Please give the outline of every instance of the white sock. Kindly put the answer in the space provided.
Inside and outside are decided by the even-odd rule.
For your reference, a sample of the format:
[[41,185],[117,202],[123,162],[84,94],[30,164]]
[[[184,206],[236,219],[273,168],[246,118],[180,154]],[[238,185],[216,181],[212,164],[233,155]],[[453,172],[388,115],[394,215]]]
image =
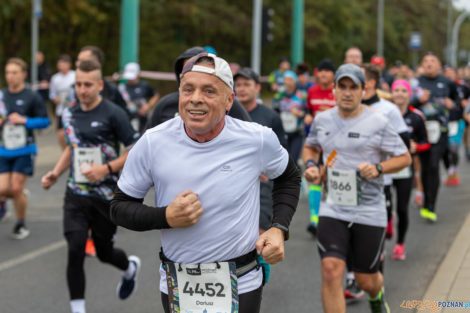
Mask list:
[[456,167],[454,166],[450,166],[449,169],[449,175],[454,175],[456,172]]
[[126,279],[131,279],[135,273],[136,269],[134,262],[129,262],[129,265],[127,270],[123,272],[123,277]]
[[78,299],[70,301],[70,305],[71,307],[72,313],[86,313],[85,306],[85,300],[83,299]]
[[351,279],[354,280],[355,278],[354,273],[352,272],[348,272],[346,277],[349,281]]

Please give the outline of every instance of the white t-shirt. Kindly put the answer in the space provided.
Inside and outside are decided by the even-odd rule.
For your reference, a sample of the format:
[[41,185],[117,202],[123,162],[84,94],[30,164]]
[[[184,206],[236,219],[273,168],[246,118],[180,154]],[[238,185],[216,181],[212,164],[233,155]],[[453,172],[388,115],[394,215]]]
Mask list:
[[[409,131],[405,121],[400,111],[396,105],[391,102],[381,98],[379,99],[381,100],[373,104],[370,107],[382,113],[388,120],[393,129],[399,134],[405,132]],[[390,186],[393,181],[393,174],[384,174],[384,186]]]
[[[288,153],[280,144],[274,132],[270,129],[255,123],[242,121],[226,116],[224,128],[217,137],[208,142],[199,143],[187,137],[182,119],[177,117],[147,131],[131,149],[118,183],[119,188],[128,195],[137,198],[143,198],[152,185],[155,190],[155,206],[160,207],[169,205],[177,195],[186,190],[190,190],[198,195],[204,211],[199,222],[192,227],[161,230],[162,247],[166,257],[175,262],[191,264],[215,262],[236,258],[253,250],[258,237],[259,219],[259,175],[262,173],[272,180],[281,175],[287,167]],[[261,271],[252,271],[238,280],[239,293],[245,293],[256,289],[261,285],[262,277]],[[160,267],[161,280],[160,287],[162,292],[167,293],[165,273]]]
[[56,115],[61,116],[64,109],[70,101],[73,95],[71,91],[71,87],[75,81],[75,71],[71,70],[64,75],[60,72],[53,75],[50,82],[49,93],[49,97],[51,100],[59,96],[61,98],[61,102],[57,105],[56,110]]

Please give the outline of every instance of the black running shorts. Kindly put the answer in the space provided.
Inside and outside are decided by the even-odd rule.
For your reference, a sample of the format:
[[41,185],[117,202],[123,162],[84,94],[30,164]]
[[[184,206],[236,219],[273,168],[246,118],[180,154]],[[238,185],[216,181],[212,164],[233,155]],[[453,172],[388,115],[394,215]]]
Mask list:
[[354,223],[340,220],[328,217],[320,217],[319,220],[317,234],[317,244],[320,255],[322,259],[326,257],[335,257],[345,261],[350,251],[352,266],[351,270],[360,273],[374,273],[378,271],[380,263],[380,257],[385,237],[385,228]]

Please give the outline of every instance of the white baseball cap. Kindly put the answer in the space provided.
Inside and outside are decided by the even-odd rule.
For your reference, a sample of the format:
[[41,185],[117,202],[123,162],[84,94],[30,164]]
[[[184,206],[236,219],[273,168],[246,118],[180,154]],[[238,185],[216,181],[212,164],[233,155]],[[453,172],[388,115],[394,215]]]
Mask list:
[[126,64],[123,75],[123,78],[127,80],[135,80],[140,72],[140,68],[139,64],[135,63],[136,62],[132,62],[127,64]]
[[[228,63],[223,59],[211,53],[203,52],[187,60],[180,75],[181,79],[185,73],[193,71],[194,72],[200,72],[210,74],[216,76],[232,89],[234,85],[232,72]],[[213,69],[209,67],[196,64],[202,57],[208,57],[213,59],[215,65]]]

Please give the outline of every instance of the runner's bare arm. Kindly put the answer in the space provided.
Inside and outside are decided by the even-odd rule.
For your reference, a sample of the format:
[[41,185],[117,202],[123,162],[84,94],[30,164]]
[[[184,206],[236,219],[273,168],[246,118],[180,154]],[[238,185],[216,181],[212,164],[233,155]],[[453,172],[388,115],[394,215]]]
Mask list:
[[60,175],[70,167],[71,159],[71,147],[67,146],[64,150],[59,160],[52,171],[50,171],[43,176],[41,180],[42,187],[45,189],[49,189],[57,180]]
[[[393,157],[385,161],[379,163],[382,167],[382,173],[385,174],[394,173],[399,171],[406,167],[411,165],[412,160],[409,151],[401,155]],[[366,163],[362,163],[358,165],[358,169],[361,173],[364,178],[369,179],[379,176],[379,173],[376,167],[376,164]]]
[[315,166],[308,166],[307,162],[312,159],[317,165],[319,161],[320,152],[317,148],[309,146],[306,143],[303,148],[302,155],[303,162],[307,165],[305,170],[304,173],[305,178],[310,182],[315,184],[319,184],[321,179],[321,175],[319,167]]

